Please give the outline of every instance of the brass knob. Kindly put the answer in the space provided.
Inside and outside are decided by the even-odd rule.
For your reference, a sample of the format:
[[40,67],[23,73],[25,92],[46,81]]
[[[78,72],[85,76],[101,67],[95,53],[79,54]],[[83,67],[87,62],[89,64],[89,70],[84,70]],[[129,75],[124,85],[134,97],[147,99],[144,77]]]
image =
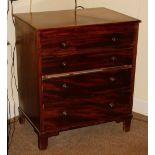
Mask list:
[[63,61],[62,64],[63,67],[66,67],[67,66],[67,62],[65,61]]
[[111,77],[108,79],[112,82],[116,81],[116,78],[115,77]]
[[68,86],[65,82],[64,84],[62,84],[63,89],[64,88],[68,88]]
[[112,41],[115,42],[117,41],[117,38],[116,37],[112,37]]
[[111,59],[112,61],[116,61],[117,59],[117,57],[116,56],[112,56]]
[[111,108],[112,108],[116,105],[114,103],[110,103],[109,106]]
[[63,111],[62,114],[63,116],[67,116],[68,115],[66,111]]
[[62,48],[66,48],[68,46],[66,42],[61,42],[60,45]]

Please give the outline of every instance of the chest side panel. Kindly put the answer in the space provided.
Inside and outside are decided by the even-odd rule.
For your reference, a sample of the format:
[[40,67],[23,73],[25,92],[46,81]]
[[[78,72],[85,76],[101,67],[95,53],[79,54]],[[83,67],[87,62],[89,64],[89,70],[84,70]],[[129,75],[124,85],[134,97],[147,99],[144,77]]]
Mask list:
[[28,118],[31,123],[38,129],[40,128],[40,118],[39,120],[40,113],[39,100],[40,102],[39,95],[39,70],[38,66],[39,56],[36,47],[36,31],[26,24],[17,18],[15,18],[15,22],[16,40],[17,60],[17,65],[18,81],[18,85],[19,105],[19,109],[23,111]]

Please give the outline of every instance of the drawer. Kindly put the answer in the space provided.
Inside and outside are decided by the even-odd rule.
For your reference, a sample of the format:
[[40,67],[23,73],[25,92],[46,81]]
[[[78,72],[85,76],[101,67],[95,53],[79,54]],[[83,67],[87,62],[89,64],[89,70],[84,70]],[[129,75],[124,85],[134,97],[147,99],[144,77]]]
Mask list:
[[80,51],[85,49],[88,50],[93,48],[97,50],[98,49],[102,49],[106,47],[113,48],[120,48],[129,47],[134,45],[136,28],[135,28],[134,24],[115,24],[113,25],[103,25],[91,26],[75,27],[46,30],[40,32],[40,40],[41,48],[52,48],[52,53],[61,53],[65,51],[76,51],[74,52]]
[[57,78],[53,78],[45,80],[43,80],[43,100],[44,104],[62,104],[60,103],[66,104],[69,102],[74,102],[78,99],[79,100],[86,100],[97,94],[106,90],[111,90],[121,88],[130,88],[131,73],[131,69],[115,70],[117,69],[109,70],[110,71],[92,73],[77,75],[69,76]]
[[129,48],[130,49],[125,49],[117,51],[117,49],[115,52],[113,51],[92,52],[83,54],[77,54],[67,55],[58,56],[54,55],[42,56],[42,74],[44,75],[49,74],[64,73],[68,72],[84,70],[91,69],[106,67],[120,66],[125,65],[131,65],[132,63],[132,47],[131,49]]
[[126,115],[131,113],[132,109],[131,94],[129,90],[124,90],[122,91],[113,91],[105,92],[101,94],[95,96],[88,99],[83,100],[83,101],[77,98],[77,99],[64,105],[65,104],[55,105],[45,106],[44,117],[44,122],[45,128],[51,128],[56,129],[58,128],[63,130],[63,129],[76,127],[80,125],[86,125],[91,124],[97,122],[101,122],[112,121],[119,117]]

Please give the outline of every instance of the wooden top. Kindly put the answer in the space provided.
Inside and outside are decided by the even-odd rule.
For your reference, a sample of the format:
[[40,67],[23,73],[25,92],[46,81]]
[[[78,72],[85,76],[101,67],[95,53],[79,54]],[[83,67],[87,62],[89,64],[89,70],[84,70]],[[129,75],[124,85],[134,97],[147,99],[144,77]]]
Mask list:
[[128,22],[140,22],[140,21],[136,19],[120,13],[104,8],[91,8],[87,9],[83,9],[85,10],[79,9],[77,11],[76,17],[74,10],[68,10],[56,11],[36,12],[30,13],[19,13],[14,15],[14,17],[16,17],[30,25],[34,28],[38,30],[43,29],[55,28],[66,27],[71,27],[85,25],[107,24],[115,23]]

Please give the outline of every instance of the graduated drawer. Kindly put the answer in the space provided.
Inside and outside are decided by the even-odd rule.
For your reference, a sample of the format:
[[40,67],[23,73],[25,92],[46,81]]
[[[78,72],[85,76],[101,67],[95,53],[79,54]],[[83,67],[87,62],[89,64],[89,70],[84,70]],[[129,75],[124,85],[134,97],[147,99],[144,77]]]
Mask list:
[[116,48],[122,48],[127,47],[134,46],[136,28],[136,24],[132,23],[130,24],[124,24],[104,25],[88,26],[76,27],[62,28],[56,29],[42,30],[40,33],[40,44],[41,48],[46,49],[46,48],[50,48],[54,49],[50,52],[56,53],[54,52],[60,53],[71,51],[78,51],[86,49],[87,50],[92,49],[92,48],[97,50],[107,47],[115,49]]
[[111,90],[121,88],[130,88],[131,78],[131,69],[127,69],[117,70],[112,69],[107,71],[101,72],[92,73],[69,76],[56,78],[46,79],[48,80],[43,80],[43,101],[45,105],[48,104],[66,104],[69,102],[75,102],[75,100],[89,100],[93,95],[97,94],[106,90]]
[[128,49],[119,50],[113,51],[109,51],[95,52],[91,52],[80,54],[62,55],[63,56],[51,55],[43,55],[42,58],[42,74],[44,75],[49,74],[64,73],[68,72],[84,70],[97,68],[108,67],[118,66],[127,65],[131,65],[132,63],[132,48],[130,48]]
[[101,122],[112,121],[119,117],[126,115],[131,113],[132,109],[131,92],[128,90],[121,90],[119,91],[106,91],[96,95],[89,98],[86,98],[82,100],[78,98],[77,99],[67,103],[68,104],[56,104],[45,106],[44,115],[43,113],[44,119],[44,126],[47,130],[49,128],[56,129],[65,130],[65,129],[77,127],[81,125],[83,126],[86,125]]

